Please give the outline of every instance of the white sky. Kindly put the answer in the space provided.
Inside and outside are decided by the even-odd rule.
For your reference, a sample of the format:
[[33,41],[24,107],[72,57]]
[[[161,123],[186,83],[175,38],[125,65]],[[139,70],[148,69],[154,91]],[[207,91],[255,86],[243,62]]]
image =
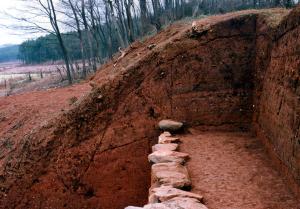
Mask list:
[[[7,44],[12,44],[21,43],[25,39],[29,37],[23,37],[20,35],[13,35],[17,32],[10,30],[9,30],[1,26],[0,27],[0,45]],[[10,20],[1,13],[5,12],[10,13],[14,10],[12,9],[16,7],[21,3],[17,1],[19,0],[0,0],[0,25],[4,24],[5,25],[9,25],[12,20]]]
[[[3,25],[8,26],[14,25],[17,21],[13,20],[13,19],[8,17],[4,14],[2,13],[8,13],[19,18],[22,17],[22,13],[20,13],[20,11],[15,10],[24,8],[22,5],[24,4],[28,4],[28,2],[26,3],[20,1],[22,0],[0,0],[0,45],[7,44],[19,44],[24,41],[28,39],[37,37],[42,35],[41,33],[37,34],[33,34],[27,33],[21,30],[13,30],[3,26]],[[24,17],[27,15],[23,13]],[[58,0],[54,0],[55,3]]]

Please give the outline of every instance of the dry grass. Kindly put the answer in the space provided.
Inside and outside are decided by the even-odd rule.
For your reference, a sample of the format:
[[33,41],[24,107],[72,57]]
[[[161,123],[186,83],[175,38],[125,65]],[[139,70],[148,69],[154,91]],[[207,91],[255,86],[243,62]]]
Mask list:
[[264,16],[267,25],[272,28],[276,28],[284,17],[288,15],[291,10],[279,8],[278,9],[274,9],[266,10],[262,13]]

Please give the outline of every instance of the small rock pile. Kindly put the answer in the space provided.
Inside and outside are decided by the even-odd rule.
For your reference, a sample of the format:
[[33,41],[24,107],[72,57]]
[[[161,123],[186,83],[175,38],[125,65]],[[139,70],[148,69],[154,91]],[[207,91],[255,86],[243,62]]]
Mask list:
[[172,136],[172,133],[182,129],[183,123],[170,120],[161,120],[159,124],[160,129],[164,131],[158,138],[158,143],[152,147],[152,154],[148,155],[149,162],[153,164],[151,170],[151,187],[149,190],[149,197],[148,204],[143,207],[137,207],[129,206],[124,209],[207,209],[207,207],[201,203],[204,201],[202,196],[186,191],[191,189],[192,184],[185,164],[190,156],[186,153],[178,152],[180,138]]

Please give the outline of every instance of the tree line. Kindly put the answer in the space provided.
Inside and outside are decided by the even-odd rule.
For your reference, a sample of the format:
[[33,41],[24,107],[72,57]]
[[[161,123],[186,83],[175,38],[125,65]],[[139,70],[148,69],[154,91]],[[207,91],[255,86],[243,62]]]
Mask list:
[[[47,32],[49,35],[33,40],[27,41],[21,44],[20,49],[19,58],[27,63],[37,63],[52,60],[64,60],[66,67],[68,81],[71,84],[75,76],[73,66],[75,60],[80,60],[82,64],[82,77],[85,77],[89,71],[94,71],[108,58],[112,58],[113,54],[121,48],[124,48],[137,39],[149,35],[157,33],[165,26],[175,21],[188,17],[196,17],[202,15],[208,15],[252,8],[291,7],[296,4],[295,0],[61,0],[57,1],[49,0],[23,0],[28,2],[26,10],[28,16],[20,18],[13,17],[24,24],[17,27],[27,31],[36,32]],[[37,21],[37,17],[44,21]],[[46,20],[49,25],[44,25]],[[70,31],[64,33],[61,31]]]
[[[18,58],[21,61],[25,64],[37,64],[47,62],[52,62],[59,61],[63,59],[63,55],[57,39],[55,35],[49,34],[48,35],[42,36],[34,40],[28,40],[19,45],[19,49]],[[74,62],[82,58],[80,51],[80,43],[77,37],[76,32],[71,32],[67,33],[63,33],[62,36],[71,60]],[[87,43],[86,38],[84,38],[84,43]],[[85,54],[88,49],[85,49],[84,55]],[[105,49],[100,49],[103,50]]]

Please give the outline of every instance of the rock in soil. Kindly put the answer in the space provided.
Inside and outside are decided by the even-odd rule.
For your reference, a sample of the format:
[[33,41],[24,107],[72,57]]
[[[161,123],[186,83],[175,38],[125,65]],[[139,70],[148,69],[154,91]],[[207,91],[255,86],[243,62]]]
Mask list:
[[192,198],[176,198],[178,197],[171,199],[162,203],[157,203],[145,205],[143,208],[141,207],[133,207],[131,206],[124,209],[207,209],[208,208],[199,201],[199,200]]
[[180,198],[174,198],[165,202],[161,203],[150,204],[145,206],[144,209],[206,209],[208,208],[204,205],[198,200],[194,198],[182,198],[178,197]]
[[177,209],[181,208],[188,209],[206,209],[208,208],[204,205],[198,200],[194,198],[185,198],[177,197],[163,203],[165,205],[169,208],[172,209]]
[[148,158],[149,162],[154,163],[164,163],[173,162],[183,164],[188,160],[189,156],[187,153],[183,153],[174,151],[161,150],[163,151],[156,151],[149,155]]
[[159,151],[176,151],[178,148],[178,144],[173,143],[171,144],[157,144],[153,146],[152,147],[152,152]]
[[179,122],[171,120],[161,120],[158,125],[159,125],[159,127],[161,130],[174,132],[179,130],[182,129],[183,125],[183,123],[181,122]]
[[158,143],[161,144],[177,143],[181,142],[179,141],[181,140],[177,137],[172,137],[172,136],[169,132],[165,132],[161,134],[158,139]]
[[150,197],[149,198],[149,203],[153,203],[164,202],[176,197],[181,198],[192,198],[196,199],[201,202],[203,201],[203,196],[189,192],[174,188],[170,186],[160,186],[162,187],[152,189],[151,193],[152,193]]
[[154,164],[152,167],[152,185],[156,185],[158,187],[162,185],[167,186],[171,186],[175,188],[182,189],[182,188],[186,189],[190,189],[191,187],[191,181],[187,170],[186,167],[178,163],[160,163],[158,164]]

